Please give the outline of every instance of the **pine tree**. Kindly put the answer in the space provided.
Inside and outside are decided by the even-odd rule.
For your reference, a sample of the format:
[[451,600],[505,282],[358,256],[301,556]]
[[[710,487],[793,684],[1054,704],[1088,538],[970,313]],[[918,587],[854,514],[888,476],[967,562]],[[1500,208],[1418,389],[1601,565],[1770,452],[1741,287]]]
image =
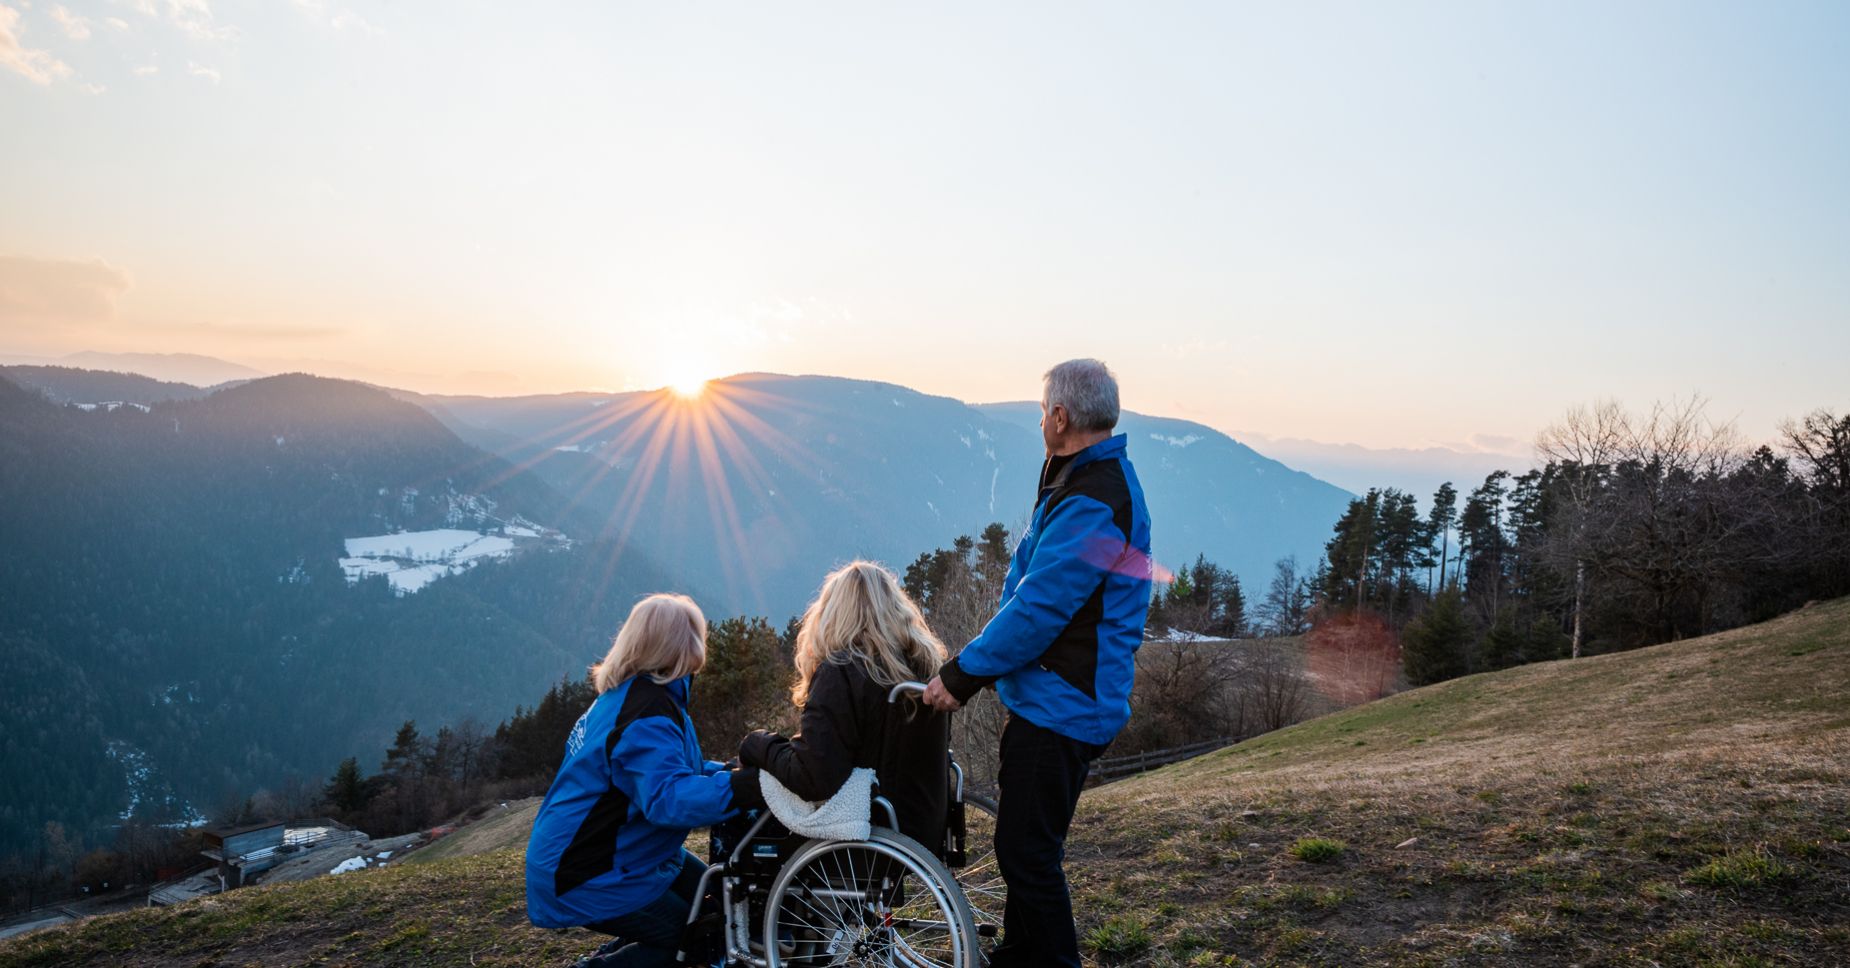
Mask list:
[[1011,564],[1012,554],[1009,544],[1009,532],[1000,522],[988,524],[982,532],[977,547],[977,571],[984,581],[993,583],[999,588],[1005,580]]
[[420,737],[414,721],[406,720],[397,732],[393,743],[381,765],[380,773],[395,779],[419,772],[427,757],[426,745]]
[[1524,663],[1525,630],[1519,628],[1516,622],[1513,609],[1506,609],[1499,613],[1484,639],[1483,656],[1483,667],[1488,670],[1498,670]]
[[1244,638],[1249,632],[1243,588],[1238,576],[1228,573],[1220,584],[1215,610],[1217,614],[1217,635],[1228,638]]
[[1326,544],[1327,573],[1324,577],[1322,591],[1327,601],[1335,605],[1347,605],[1358,609],[1370,600],[1366,583],[1376,551],[1375,543],[1382,492],[1371,488],[1364,497],[1351,500],[1345,512],[1333,527],[1334,535]]
[[1433,683],[1463,675],[1467,670],[1467,651],[1471,638],[1471,628],[1465,616],[1460,593],[1452,588],[1440,593],[1429,608],[1402,631],[1402,653],[1404,666],[1409,682],[1415,686]]
[[[1446,570],[1450,533],[1456,522],[1457,491],[1450,482],[1445,482],[1435,491],[1427,521],[1428,549],[1436,539],[1440,546],[1436,557],[1439,569],[1438,585],[1442,589],[1446,584]],[[1429,596],[1435,591],[1431,584],[1429,571]]]
[[1398,606],[1410,599],[1409,574],[1420,555],[1424,529],[1413,495],[1388,487],[1381,495],[1374,543],[1378,550],[1381,578],[1379,594],[1385,607],[1389,624],[1393,625]]
[[1506,576],[1505,556],[1508,543],[1504,530],[1504,501],[1507,491],[1505,483],[1510,477],[1507,471],[1498,470],[1487,476],[1483,484],[1469,495],[1460,516],[1461,555],[1467,592],[1478,605],[1482,615],[1494,615],[1500,608]]
[[695,722],[696,734],[712,745],[712,759],[728,759],[734,750],[725,748],[753,729],[780,727],[779,717],[788,710],[789,667],[780,660],[777,634],[763,617],[731,617],[713,625],[709,629],[706,664],[694,681],[694,695],[688,711]]
[[339,815],[350,815],[356,813],[366,805],[367,799],[364,780],[355,757],[348,757],[342,761],[324,791],[325,797]]

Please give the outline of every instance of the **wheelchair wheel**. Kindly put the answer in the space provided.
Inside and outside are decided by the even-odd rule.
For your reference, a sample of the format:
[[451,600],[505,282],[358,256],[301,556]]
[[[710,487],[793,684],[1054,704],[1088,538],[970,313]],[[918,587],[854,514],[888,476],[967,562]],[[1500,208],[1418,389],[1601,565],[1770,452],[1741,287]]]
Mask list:
[[971,794],[964,798],[966,864],[955,873],[977,928],[979,946],[985,957],[1000,941],[1007,890],[995,857],[996,802],[988,797]]
[[763,938],[768,968],[847,965],[916,966],[920,968],[980,968],[982,963],[970,910],[949,871],[930,852],[909,837],[877,826],[867,841],[812,841],[797,851],[780,870],[767,896]]

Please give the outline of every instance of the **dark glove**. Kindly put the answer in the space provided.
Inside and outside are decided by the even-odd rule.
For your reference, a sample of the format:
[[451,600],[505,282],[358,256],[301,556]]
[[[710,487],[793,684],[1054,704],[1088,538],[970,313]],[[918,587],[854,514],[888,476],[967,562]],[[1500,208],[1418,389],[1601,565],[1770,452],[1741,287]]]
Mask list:
[[779,734],[764,730],[756,730],[746,736],[741,742],[739,752],[739,760],[742,765],[752,767],[760,767],[769,763],[769,752],[773,745],[784,739]]
[[754,767],[748,767],[731,772],[730,779],[733,808],[742,812],[753,810],[760,810],[766,807],[759,780],[759,770]]

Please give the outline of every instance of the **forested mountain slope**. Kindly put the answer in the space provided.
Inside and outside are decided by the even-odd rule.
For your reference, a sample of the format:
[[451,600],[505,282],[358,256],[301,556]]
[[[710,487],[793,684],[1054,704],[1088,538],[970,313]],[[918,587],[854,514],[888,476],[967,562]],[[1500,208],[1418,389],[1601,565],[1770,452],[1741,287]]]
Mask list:
[[0,375],[26,388],[38,391],[55,403],[97,404],[111,402],[148,404],[170,400],[197,399],[208,394],[210,390],[190,384],[158,380],[140,374],[47,365],[0,366]]
[[[570,537],[584,531],[551,488],[458,440],[428,413],[363,385],[294,375],[257,380],[197,399],[107,410],[62,406],[0,378],[0,641],[0,731],[6,745],[0,804],[0,852],[24,847],[50,819],[83,836],[132,811],[154,821],[189,819],[295,774],[318,783],[344,755],[382,748],[398,724],[414,717],[432,727],[472,716],[490,724],[597,655],[636,594],[675,584],[638,555]],[[493,535],[501,556],[401,595],[382,577],[349,582],[346,539],[429,529]]]

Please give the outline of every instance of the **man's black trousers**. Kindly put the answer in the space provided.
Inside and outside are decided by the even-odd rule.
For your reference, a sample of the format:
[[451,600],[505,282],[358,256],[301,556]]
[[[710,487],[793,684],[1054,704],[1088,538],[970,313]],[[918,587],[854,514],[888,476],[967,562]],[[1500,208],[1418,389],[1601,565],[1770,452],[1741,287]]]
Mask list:
[[1103,747],[1075,740],[1010,714],[1001,737],[996,855],[1007,889],[1002,941],[989,962],[995,968],[1048,965],[1079,967],[1080,961],[1071,901],[1063,868],[1065,839],[1092,761],[1102,752]]

